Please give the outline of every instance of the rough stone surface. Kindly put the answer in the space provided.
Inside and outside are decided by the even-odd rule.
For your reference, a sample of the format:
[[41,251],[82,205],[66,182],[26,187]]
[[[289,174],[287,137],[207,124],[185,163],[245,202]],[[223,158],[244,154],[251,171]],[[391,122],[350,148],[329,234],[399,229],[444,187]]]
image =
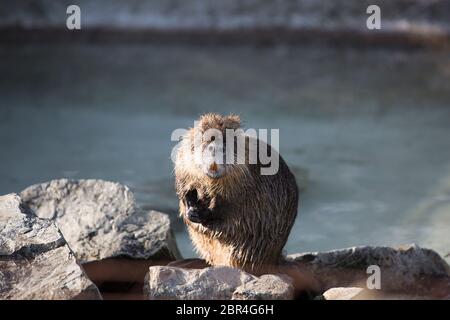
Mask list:
[[85,275],[55,224],[50,221],[40,219],[33,215],[31,211],[24,206],[18,195],[12,194],[0,197],[0,300],[5,299],[101,299],[97,288]]
[[381,275],[381,290],[386,291],[399,292],[422,296],[441,298],[450,294],[450,267],[437,253],[432,250],[420,248],[414,244],[397,249],[386,247],[356,247],[326,252],[307,253],[290,255],[289,259],[295,261],[299,267],[312,273],[320,282],[322,291],[336,287],[366,287],[366,282],[370,274],[367,273],[367,266],[376,265],[380,267]]
[[[418,295],[410,294],[407,292],[400,293],[398,292],[388,292],[381,290],[377,290],[375,289],[371,290],[363,288],[353,287],[341,287],[337,288],[332,288],[328,290],[320,297],[317,299],[334,300],[427,300],[436,299],[436,297],[430,296]],[[440,299],[449,300],[450,296],[441,296]]]
[[151,266],[145,280],[144,291],[148,299],[175,300],[202,300],[231,299],[235,289],[248,282],[256,279],[256,277],[240,270],[235,268],[225,267],[211,267],[203,269],[183,269],[175,267],[161,266]]
[[361,294],[364,290],[363,288],[355,287],[339,287],[337,288],[332,288],[326,291],[323,295],[324,299],[327,300],[353,300],[357,299],[357,296]]
[[127,257],[139,259],[175,259],[180,257],[178,249],[170,227],[170,222],[167,215],[156,211],[144,212],[138,209],[135,204],[134,196],[128,188],[117,183],[98,180],[74,180],[60,179],[41,184],[33,185],[22,191],[20,195],[24,201],[40,218],[54,220],[60,230],[79,261],[83,263],[114,257]]
[[[211,267],[203,269],[182,269],[177,267],[165,266],[150,267],[145,282],[144,291],[148,299],[246,299],[251,300],[274,299],[294,299],[294,286],[300,291],[305,280],[304,276],[312,276],[319,285],[307,289],[317,293],[327,300],[338,299],[344,300],[373,299],[446,299],[450,296],[450,269],[446,262],[434,251],[412,245],[397,249],[386,247],[357,247],[326,252],[297,254],[288,256],[290,267],[294,267],[300,273],[290,272],[292,278],[282,275],[264,275],[259,278],[237,269],[226,267]],[[372,265],[380,266],[381,290],[367,290],[367,281],[372,274],[366,269]],[[301,278],[295,280],[296,275]]]
[[292,280],[286,276],[272,275],[267,274],[246,283],[236,288],[232,296],[232,300],[290,300],[294,299],[294,288],[292,284]]

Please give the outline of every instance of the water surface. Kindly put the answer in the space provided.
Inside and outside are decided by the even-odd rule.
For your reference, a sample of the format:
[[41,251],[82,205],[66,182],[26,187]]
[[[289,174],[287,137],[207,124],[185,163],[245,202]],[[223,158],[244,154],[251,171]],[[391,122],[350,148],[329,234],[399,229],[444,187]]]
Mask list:
[[194,255],[183,225],[177,217],[177,201],[173,186],[170,133],[177,128],[188,128],[202,112],[235,112],[241,115],[247,128],[280,128],[281,153],[305,189],[301,195],[299,215],[286,247],[287,253],[362,245],[393,245],[415,242],[422,246],[434,248],[445,256],[450,250],[450,53],[446,52],[316,47],[207,47],[164,45],[125,45],[43,44],[24,46],[4,45],[0,47],[0,139],[1,143],[0,194],[18,192],[29,185],[57,178],[99,178],[124,183],[132,189],[140,205],[169,213],[173,220],[179,247],[186,257]]

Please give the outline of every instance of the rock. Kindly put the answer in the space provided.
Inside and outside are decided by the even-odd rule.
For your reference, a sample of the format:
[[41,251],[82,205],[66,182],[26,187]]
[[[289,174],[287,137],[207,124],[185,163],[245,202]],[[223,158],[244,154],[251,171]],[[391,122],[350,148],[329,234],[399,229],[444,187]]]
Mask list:
[[240,286],[233,292],[232,299],[235,300],[290,300],[294,299],[294,288],[292,284],[292,280],[286,276],[272,275],[267,274],[246,283]]
[[299,268],[313,274],[320,283],[322,292],[335,287],[366,287],[367,278],[373,273],[367,274],[367,268],[371,265],[376,265],[380,267],[381,279],[381,289],[386,292],[394,292],[427,297],[441,298],[450,295],[450,267],[437,253],[432,250],[421,248],[415,245],[410,245],[405,247],[396,249],[387,247],[356,247],[326,252],[296,254],[288,256],[290,260],[296,262]]
[[357,298],[364,290],[363,288],[355,287],[339,287],[337,288],[332,288],[326,291],[323,295],[324,299],[327,300],[356,300]]
[[[327,300],[429,300],[434,299],[434,297],[417,295],[414,295],[406,293],[402,293],[388,292],[380,290],[371,290],[363,288],[353,287],[340,287],[338,288],[332,288],[326,291],[321,298]],[[443,299],[448,300],[450,296],[440,298]]]
[[284,299],[293,299],[294,295],[294,290],[289,277],[277,275],[264,275],[259,278],[236,268],[226,267],[209,267],[202,269],[185,269],[177,267],[165,266],[151,266],[145,280],[144,291],[148,299],[155,300],[220,300],[238,299],[245,300]]
[[210,267],[203,269],[182,269],[177,267],[159,266],[150,267],[145,282],[144,291],[148,298],[152,300],[160,299],[177,300],[202,300],[231,299],[232,295],[236,288],[252,280],[256,279],[256,277],[240,270],[235,268],[225,267]]
[[83,263],[116,257],[127,257],[135,259],[165,259],[172,260],[180,257],[178,249],[170,227],[170,222],[167,215],[156,211],[144,212],[136,207],[134,196],[128,188],[117,183],[98,180],[73,180],[61,179],[31,186],[20,193],[25,203],[41,218],[54,220],[79,261]]
[[55,224],[50,221],[40,219],[33,215],[31,211],[25,207],[18,195],[12,194],[0,197],[0,300],[7,299],[101,299],[98,289],[86,276],[83,270],[77,263],[74,256]]

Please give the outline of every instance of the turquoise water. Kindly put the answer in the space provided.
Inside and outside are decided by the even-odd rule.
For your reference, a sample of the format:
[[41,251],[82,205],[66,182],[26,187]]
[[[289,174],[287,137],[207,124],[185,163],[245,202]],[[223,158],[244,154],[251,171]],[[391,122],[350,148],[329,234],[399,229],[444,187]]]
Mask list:
[[301,195],[299,215],[286,247],[288,253],[336,248],[357,245],[395,245],[412,242],[435,249],[444,255],[450,252],[450,98],[450,52],[350,49],[341,49],[326,47],[252,47],[124,45],[82,45],[56,45],[0,46],[0,138],[1,142],[0,193],[18,192],[29,185],[57,178],[98,178],[126,183],[133,190],[140,205],[171,214],[179,247],[186,257],[194,255],[183,225],[177,217],[177,201],[173,186],[170,133],[175,129],[191,127],[199,114],[210,111],[239,113],[249,128],[280,128],[280,151],[301,184],[307,186]]

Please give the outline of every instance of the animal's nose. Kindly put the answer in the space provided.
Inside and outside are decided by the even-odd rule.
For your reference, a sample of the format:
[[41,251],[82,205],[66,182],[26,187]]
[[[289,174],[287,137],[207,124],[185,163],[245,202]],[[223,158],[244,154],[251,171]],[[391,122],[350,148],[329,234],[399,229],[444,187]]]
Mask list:
[[210,166],[210,170],[214,172],[217,171],[218,168],[216,163],[214,161]]

